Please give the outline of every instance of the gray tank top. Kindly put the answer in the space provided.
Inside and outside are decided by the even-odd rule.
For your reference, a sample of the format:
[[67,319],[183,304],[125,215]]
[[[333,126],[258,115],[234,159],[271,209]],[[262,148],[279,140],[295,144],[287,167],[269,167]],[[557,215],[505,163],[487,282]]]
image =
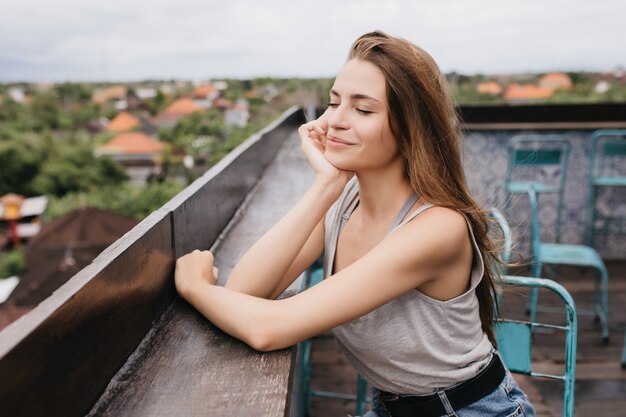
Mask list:
[[[436,300],[416,290],[412,290],[363,316],[334,328],[332,332],[353,366],[369,383],[382,390],[400,394],[429,394],[473,377],[489,362],[493,348],[486,334],[482,331],[478,300],[474,290],[483,277],[484,265],[469,222],[468,227],[472,241],[474,260],[472,268],[469,291],[447,301]],[[343,193],[326,215],[325,226],[324,277],[332,275],[339,231],[358,203],[358,182],[355,176],[347,185]],[[406,214],[418,197],[414,195],[406,204],[390,228],[388,235],[433,205],[429,204],[422,205],[402,221]]]

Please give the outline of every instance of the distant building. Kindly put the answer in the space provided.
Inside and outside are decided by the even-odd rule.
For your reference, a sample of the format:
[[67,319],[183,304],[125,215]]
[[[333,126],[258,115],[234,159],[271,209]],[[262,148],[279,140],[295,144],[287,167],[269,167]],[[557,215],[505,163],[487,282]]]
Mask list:
[[120,134],[101,146],[96,151],[96,155],[107,155],[119,162],[124,166],[133,183],[137,185],[144,185],[150,178],[157,177],[161,174],[161,165],[162,161],[161,154],[165,147],[163,143],[141,132],[130,132]]
[[127,92],[128,90],[126,86],[120,85],[116,85],[107,87],[95,89],[92,94],[92,102],[99,104],[104,104],[110,101],[118,102],[126,99]]
[[201,85],[195,88],[194,93],[194,102],[199,106],[205,108],[209,108],[212,106],[212,102],[220,95],[219,90],[212,85],[208,85],[204,84],[206,85]]
[[522,85],[514,83],[507,87],[504,94],[504,98],[508,101],[522,103],[532,102],[549,98],[554,94],[554,90],[550,88],[543,88],[530,84]]
[[14,101],[21,104],[25,102],[26,100],[26,96],[24,92],[21,88],[17,87],[12,87],[8,89],[7,93],[10,98]]
[[[17,233],[21,241],[28,241],[36,236],[40,232],[43,215],[47,207],[48,199],[46,196],[38,196],[24,199],[20,208],[20,217],[17,224]],[[10,240],[8,222],[4,217],[4,206],[0,202],[0,249],[5,247]]]
[[248,102],[244,99],[239,99],[233,107],[226,110],[224,116],[224,124],[227,126],[231,126],[244,127],[247,125],[249,118]]
[[140,127],[141,123],[140,119],[134,116],[127,112],[120,112],[113,118],[105,130],[108,132],[115,132],[120,133],[127,132],[138,129]]
[[601,94],[605,93],[610,90],[612,86],[610,82],[606,80],[598,80],[594,85],[594,92]]
[[596,76],[594,80],[594,91],[597,93],[604,93],[610,90],[613,86],[624,85],[626,84],[626,72],[623,68],[618,68],[611,71],[604,72]]
[[218,97],[220,98],[216,98],[213,102],[213,107],[221,110],[225,110],[229,109],[233,107],[233,102],[223,97]]
[[476,85],[476,91],[481,94],[487,94],[496,96],[501,94],[504,88],[498,83],[494,81],[489,81],[487,82],[483,82]]
[[12,308],[19,307],[34,307],[48,297],[71,277],[87,265],[107,247],[121,237],[138,223],[136,220],[108,211],[88,207],[84,207],[72,211],[44,226],[39,235],[25,247],[26,269],[19,281],[4,303],[0,303],[0,323],[6,311],[13,313]]
[[200,106],[191,98],[180,98],[173,103],[163,112],[151,120],[155,125],[161,128],[170,128],[176,125],[179,120],[193,113],[205,110]]
[[170,96],[174,94],[176,90],[174,86],[171,84],[164,83],[166,84],[162,84],[159,88],[159,91],[165,96]]
[[564,73],[548,73],[541,77],[538,82],[538,86],[541,88],[556,90],[562,90],[560,89],[568,90],[572,88],[573,84],[572,80],[570,76]]
[[144,100],[150,99],[156,97],[158,91],[154,88],[138,88],[134,91],[139,99]]
[[221,92],[225,91],[228,87],[228,83],[225,81],[221,81],[212,81],[212,85],[218,90]]

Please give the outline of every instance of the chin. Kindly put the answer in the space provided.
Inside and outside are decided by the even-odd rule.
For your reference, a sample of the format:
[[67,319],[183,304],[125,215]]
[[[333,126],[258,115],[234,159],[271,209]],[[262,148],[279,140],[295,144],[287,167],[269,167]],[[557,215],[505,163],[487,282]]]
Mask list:
[[339,155],[331,151],[327,151],[323,154],[329,162],[338,169],[343,170],[350,171],[354,171],[355,166],[353,158],[343,155]]

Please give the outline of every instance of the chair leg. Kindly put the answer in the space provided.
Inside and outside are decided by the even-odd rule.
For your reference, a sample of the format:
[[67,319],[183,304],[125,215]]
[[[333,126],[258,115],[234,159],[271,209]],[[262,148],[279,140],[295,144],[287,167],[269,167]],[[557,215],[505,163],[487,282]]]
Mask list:
[[608,316],[609,312],[608,305],[608,273],[606,268],[602,267],[597,270],[596,276],[595,295],[595,303],[594,308],[596,313],[596,317],[600,320],[602,327],[603,344],[608,344],[609,340],[609,323]]
[[310,360],[311,340],[306,340],[301,343],[301,398],[300,415],[304,417],[309,415],[310,411],[311,391],[310,387],[311,375],[311,365]]
[[367,399],[367,382],[360,376],[362,375],[357,375],[357,387],[356,402],[356,406],[355,415],[359,416],[363,415],[365,411]]
[[[538,289],[536,288],[529,289],[527,305],[526,309],[526,313],[529,317],[529,321],[536,322],[536,314],[538,299]],[[542,263],[540,261],[536,261],[532,266],[532,275],[537,278],[541,278],[542,267]]]

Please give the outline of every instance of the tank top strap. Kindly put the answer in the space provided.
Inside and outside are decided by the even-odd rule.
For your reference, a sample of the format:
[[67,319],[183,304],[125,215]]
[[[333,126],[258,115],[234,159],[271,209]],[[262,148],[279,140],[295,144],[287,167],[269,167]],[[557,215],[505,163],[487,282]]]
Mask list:
[[394,231],[396,229],[402,226],[410,221],[418,215],[422,213],[424,211],[432,207],[434,207],[434,204],[430,203],[425,203],[412,212],[406,219],[396,226],[392,228],[389,232],[390,233]]
[[387,232],[387,234],[391,232],[394,228],[400,224],[410,209],[415,203],[419,199],[419,195],[413,192],[408,198],[400,211],[395,218]]
[[[387,232],[387,234],[389,233],[400,224],[410,209],[418,199],[419,195],[413,192],[407,199],[403,206],[392,223],[390,227]],[[358,195],[355,195],[352,201],[348,205],[345,211],[340,218],[339,229],[339,233],[340,233],[358,204],[359,202]]]
[[346,210],[341,214],[338,227],[338,234],[340,234],[351,215],[355,209],[359,202],[358,194],[355,194],[350,202],[347,206]]

